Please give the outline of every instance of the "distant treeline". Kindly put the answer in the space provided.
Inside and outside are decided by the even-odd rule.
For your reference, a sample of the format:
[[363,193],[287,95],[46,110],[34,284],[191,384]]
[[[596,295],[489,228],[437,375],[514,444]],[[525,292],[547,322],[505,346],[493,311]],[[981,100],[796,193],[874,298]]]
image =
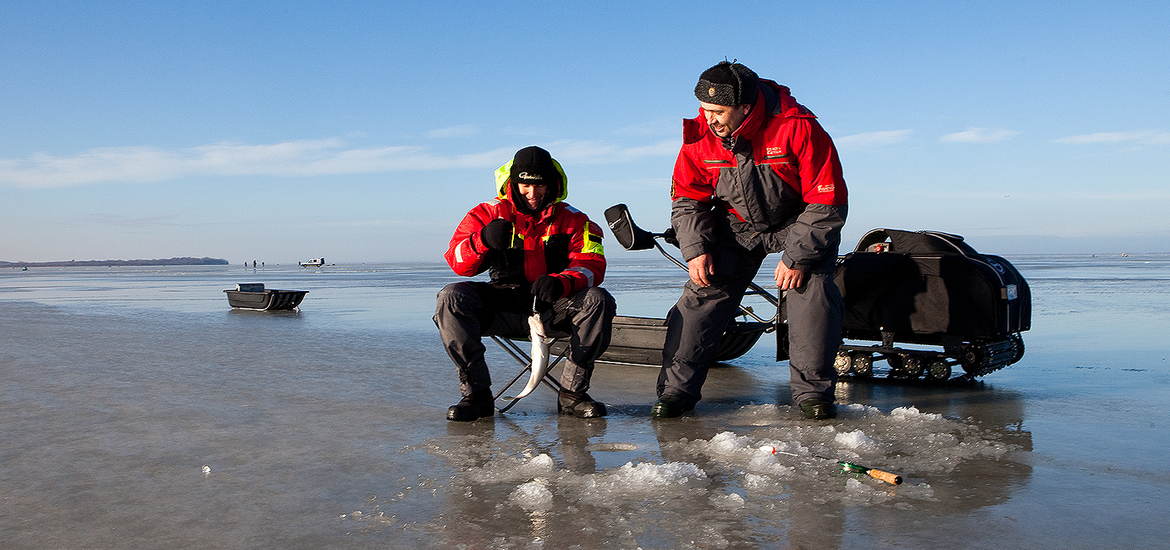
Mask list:
[[205,257],[201,258],[187,257],[175,257],[164,259],[105,260],[78,260],[43,262],[12,262],[0,261],[0,267],[59,267],[82,266],[154,266],[177,265],[228,265],[228,261],[224,259]]

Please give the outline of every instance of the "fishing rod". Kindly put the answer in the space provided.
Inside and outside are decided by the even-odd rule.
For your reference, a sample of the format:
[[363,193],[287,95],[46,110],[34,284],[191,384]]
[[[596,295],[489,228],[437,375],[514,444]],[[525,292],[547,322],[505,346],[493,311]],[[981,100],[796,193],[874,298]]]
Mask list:
[[863,474],[883,482],[894,485],[898,485],[902,483],[903,479],[900,475],[882,470],[868,467],[849,462],[831,459],[813,454],[807,455],[803,455],[779,450],[771,446],[771,454],[782,454],[796,457],[809,456],[824,460],[834,460],[841,468],[841,472]]

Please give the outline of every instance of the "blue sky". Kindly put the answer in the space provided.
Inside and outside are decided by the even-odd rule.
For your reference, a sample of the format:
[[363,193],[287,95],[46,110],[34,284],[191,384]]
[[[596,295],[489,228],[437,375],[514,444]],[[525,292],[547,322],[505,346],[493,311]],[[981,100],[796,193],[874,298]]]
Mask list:
[[[570,202],[599,220],[606,206],[625,201],[643,226],[659,230],[668,224],[670,172],[680,140],[680,119],[697,114],[692,88],[699,72],[726,56],[784,84],[819,117],[839,146],[852,201],[845,243],[876,226],[963,233],[976,248],[1002,254],[1052,252],[1170,252],[1170,3],[1037,2],[641,3],[452,2],[447,4],[371,2],[0,2],[0,235],[0,261],[204,256],[283,263],[320,255],[337,262],[438,260],[455,224],[471,206],[492,196],[492,171],[521,146],[542,145],[561,161],[569,175]],[[611,255],[625,253],[609,238]]]

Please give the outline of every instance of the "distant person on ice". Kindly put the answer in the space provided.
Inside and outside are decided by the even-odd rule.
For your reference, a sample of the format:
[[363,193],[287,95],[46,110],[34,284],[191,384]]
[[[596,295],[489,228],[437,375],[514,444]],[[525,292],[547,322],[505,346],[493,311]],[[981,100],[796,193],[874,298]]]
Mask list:
[[527,319],[534,307],[545,312],[545,326],[550,330],[569,334],[569,354],[560,380],[565,389],[558,397],[558,413],[586,418],[605,416],[606,408],[587,394],[595,360],[608,348],[616,305],[610,294],[600,287],[606,268],[601,228],[563,200],[568,196],[567,179],[561,166],[545,149],[533,146],[518,150],[513,159],[496,170],[496,198],[473,207],[457,226],[444,258],[457,274],[471,277],[490,269],[491,282],[469,281],[448,284],[439,293],[434,318],[445,348],[457,368],[463,399],[448,409],[448,420],[467,421],[494,415],[494,404],[481,336],[492,335],[515,337],[528,335]]
[[774,280],[785,296],[790,344],[790,385],[792,401],[808,419],[834,418],[835,356],[840,340],[843,303],[832,276],[847,210],[847,192],[838,155],[831,139],[808,109],[795,101],[788,88],[760,77],[745,65],[723,61],[703,72],[693,92],[699,101],[699,117],[684,121],[682,146],[673,171],[671,221],[691,275],[678,302],[667,314],[668,330],[652,417],[675,417],[695,407],[723,331],[733,319],[746,288],[769,253],[784,252],[774,271]]

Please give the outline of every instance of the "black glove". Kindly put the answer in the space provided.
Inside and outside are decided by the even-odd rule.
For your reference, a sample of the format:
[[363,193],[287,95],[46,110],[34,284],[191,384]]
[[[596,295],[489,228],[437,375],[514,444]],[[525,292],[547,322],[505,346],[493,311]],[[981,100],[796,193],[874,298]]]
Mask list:
[[676,247],[680,246],[677,238],[677,234],[672,226],[662,233],[663,238],[667,243],[672,245]]
[[513,224],[509,221],[502,219],[496,219],[483,227],[480,232],[480,240],[487,248],[495,250],[505,250],[511,248],[513,236]]
[[565,295],[564,285],[561,277],[553,275],[544,275],[532,283],[531,288],[531,294],[540,300],[548,303],[552,303]]

